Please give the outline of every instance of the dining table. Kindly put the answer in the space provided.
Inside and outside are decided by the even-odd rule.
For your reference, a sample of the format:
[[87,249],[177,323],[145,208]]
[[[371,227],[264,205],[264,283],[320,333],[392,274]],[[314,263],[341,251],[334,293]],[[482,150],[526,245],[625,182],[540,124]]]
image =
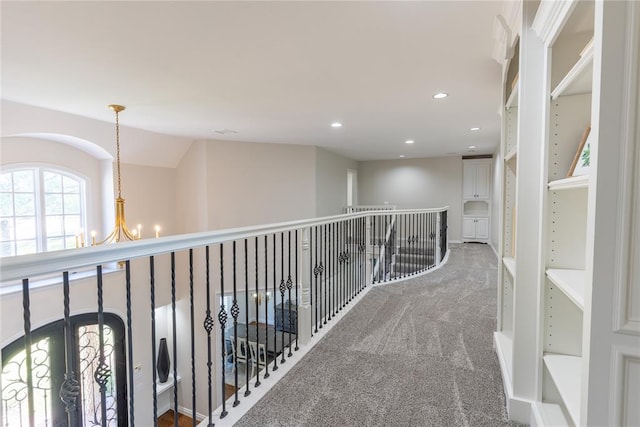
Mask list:
[[290,341],[294,347],[295,343],[296,334],[276,330],[274,326],[261,324],[257,325],[247,325],[243,323],[238,323],[236,328],[232,327],[226,330],[225,335],[225,340],[231,342],[234,340],[235,332],[237,329],[237,338],[245,338],[251,342],[258,342],[261,344],[266,344],[266,348],[267,352],[273,355],[281,354],[283,348],[286,349]]

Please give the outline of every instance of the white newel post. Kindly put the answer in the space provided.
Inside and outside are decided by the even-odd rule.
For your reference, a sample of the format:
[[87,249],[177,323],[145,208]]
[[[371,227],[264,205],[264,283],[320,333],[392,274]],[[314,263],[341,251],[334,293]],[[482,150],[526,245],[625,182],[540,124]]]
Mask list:
[[441,249],[441,217],[442,213],[438,211],[437,215],[436,228],[436,241],[435,262],[436,267],[440,264],[442,247]]
[[300,242],[301,264],[299,282],[301,285],[301,299],[298,311],[299,322],[298,323],[298,337],[300,345],[305,345],[309,343],[311,338],[311,331],[309,326],[311,323],[310,276],[311,267],[310,262],[310,248],[309,239],[310,229],[305,227],[302,231],[302,238]]
[[373,283],[372,277],[373,271],[373,248],[371,234],[372,222],[375,218],[372,214],[366,217],[365,239],[366,255],[366,271],[365,275],[367,282],[367,286]]

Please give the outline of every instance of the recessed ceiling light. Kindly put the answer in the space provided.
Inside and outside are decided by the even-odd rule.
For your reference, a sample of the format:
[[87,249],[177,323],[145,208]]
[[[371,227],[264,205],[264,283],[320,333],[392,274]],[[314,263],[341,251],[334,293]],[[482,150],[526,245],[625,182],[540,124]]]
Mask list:
[[475,145],[471,145],[470,147],[469,145],[469,150],[475,150],[476,148],[476,146]]
[[401,155],[398,157],[402,158],[405,158],[405,155]]
[[442,99],[448,97],[448,94],[443,92],[439,92],[433,95],[434,100],[435,99]]
[[470,128],[470,131],[476,131],[480,130],[480,127],[474,127]]
[[413,144],[414,142],[414,140],[406,140],[405,143],[408,144]]
[[335,128],[339,128],[342,127],[342,123],[338,122],[333,122],[332,124],[331,122],[331,127]]

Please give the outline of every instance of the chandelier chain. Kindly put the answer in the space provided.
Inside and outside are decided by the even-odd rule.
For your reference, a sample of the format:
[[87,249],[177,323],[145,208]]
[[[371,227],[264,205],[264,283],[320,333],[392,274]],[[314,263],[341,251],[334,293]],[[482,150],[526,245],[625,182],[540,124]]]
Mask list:
[[115,110],[116,120],[116,146],[117,176],[118,198],[121,198],[121,181],[120,158],[120,154],[119,131],[119,112]]

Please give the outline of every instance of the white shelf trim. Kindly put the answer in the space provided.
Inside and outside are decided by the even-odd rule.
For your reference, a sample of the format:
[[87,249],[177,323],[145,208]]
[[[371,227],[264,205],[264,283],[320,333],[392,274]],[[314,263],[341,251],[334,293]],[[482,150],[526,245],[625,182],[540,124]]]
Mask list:
[[516,266],[515,259],[511,257],[504,257],[503,259],[503,263],[508,272],[512,275],[511,276],[515,278],[516,270]]
[[580,425],[579,419],[580,413],[581,389],[581,377],[582,357],[554,354],[548,354],[543,357],[544,362],[555,385],[573,422],[574,425]]
[[578,176],[552,181],[548,185],[549,190],[557,191],[560,190],[566,190],[586,188],[588,187],[589,179],[589,175],[583,176]]
[[[157,381],[156,390],[157,395],[159,395],[169,389],[172,389],[174,384],[173,375],[170,375],[165,383],[160,383],[162,382]],[[177,376],[177,383],[179,384],[181,380],[181,376]]]
[[515,146],[505,154],[505,161],[509,161],[517,156],[517,146]]
[[593,57],[593,38],[583,50],[580,58],[572,68],[551,93],[552,100],[562,96],[589,93],[592,91]]
[[546,273],[548,278],[552,282],[575,304],[582,310],[584,306],[584,298],[586,286],[586,275],[584,270],[558,269],[549,269]]
[[502,370],[510,389],[512,388],[512,382],[513,344],[512,339],[502,332],[496,331],[494,333],[494,337],[497,353]]
[[507,109],[509,109],[513,107],[518,107],[519,93],[519,82],[516,82],[516,83],[512,90],[509,97],[506,102],[505,107]]

